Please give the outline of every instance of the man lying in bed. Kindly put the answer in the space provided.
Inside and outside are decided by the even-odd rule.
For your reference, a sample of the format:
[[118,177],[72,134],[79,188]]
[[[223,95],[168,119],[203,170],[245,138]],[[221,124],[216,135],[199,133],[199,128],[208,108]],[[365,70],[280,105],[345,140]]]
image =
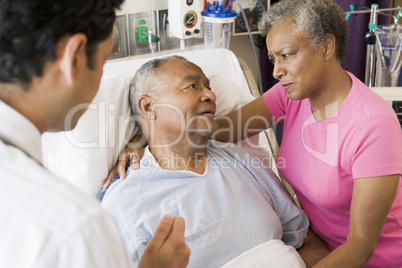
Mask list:
[[[185,239],[192,252],[190,258],[189,267],[219,267],[237,256],[258,245],[273,239],[281,239],[285,244],[297,248],[301,247],[309,228],[309,222],[306,214],[295,205],[283,186],[268,166],[268,159],[244,153],[240,148],[234,145],[209,141],[211,135],[217,128],[215,118],[215,102],[216,98],[209,85],[209,81],[199,67],[183,58],[175,56],[150,61],[142,66],[137,72],[130,85],[130,99],[133,112],[149,144],[140,163],[140,169],[134,171],[131,166],[124,181],[118,180],[108,188],[101,204],[114,215],[118,223],[133,261],[137,263],[145,247],[153,235],[162,215],[167,214],[183,217],[186,222]],[[295,258],[295,263],[300,263],[301,259],[294,250],[294,255],[287,258]]]

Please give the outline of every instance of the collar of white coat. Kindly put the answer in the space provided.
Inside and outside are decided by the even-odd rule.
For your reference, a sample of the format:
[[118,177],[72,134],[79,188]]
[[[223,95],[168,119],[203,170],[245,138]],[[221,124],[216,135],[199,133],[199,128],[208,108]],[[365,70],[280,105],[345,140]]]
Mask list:
[[22,115],[12,108],[0,100],[0,136],[12,144],[37,161],[42,164],[41,136],[39,131],[32,122],[31,122]]

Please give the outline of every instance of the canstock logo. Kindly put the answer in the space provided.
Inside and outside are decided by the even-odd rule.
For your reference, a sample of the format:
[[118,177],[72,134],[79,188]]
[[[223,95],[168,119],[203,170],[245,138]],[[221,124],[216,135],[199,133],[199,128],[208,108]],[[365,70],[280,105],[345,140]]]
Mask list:
[[[65,129],[71,129],[74,124],[74,115],[81,113],[86,109],[86,125],[79,125],[79,130],[66,131],[65,136],[69,143],[74,146],[82,149],[101,148],[115,148],[121,144],[125,144],[129,141],[126,140],[126,133],[129,128],[130,123],[134,126],[133,118],[122,115],[118,115],[115,111],[117,106],[112,103],[107,104],[107,102],[100,102],[97,104],[93,103],[81,104],[76,106],[70,110],[65,119]],[[125,114],[122,111],[121,114]]]
[[[333,167],[338,167],[339,151],[339,122],[331,123],[326,125],[326,136],[325,151],[323,152],[318,151],[312,148],[308,145],[306,143],[304,134],[307,128],[308,127],[317,122],[313,113],[303,124],[301,133],[302,135],[302,142],[305,149],[312,155],[319,160]],[[327,115],[331,115],[331,111],[334,111],[334,108],[336,108],[336,112],[330,118],[334,118],[338,117],[338,101],[333,103],[326,106],[325,111]]]

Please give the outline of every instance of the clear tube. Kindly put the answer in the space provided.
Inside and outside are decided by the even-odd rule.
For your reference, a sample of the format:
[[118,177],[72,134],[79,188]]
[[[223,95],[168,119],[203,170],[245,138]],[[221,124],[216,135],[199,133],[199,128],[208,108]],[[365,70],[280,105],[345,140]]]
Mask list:
[[148,39],[149,47],[150,49],[152,54],[154,54],[156,52],[157,48],[157,44],[155,41],[156,35],[155,16],[153,4],[153,0],[149,0],[149,16]]

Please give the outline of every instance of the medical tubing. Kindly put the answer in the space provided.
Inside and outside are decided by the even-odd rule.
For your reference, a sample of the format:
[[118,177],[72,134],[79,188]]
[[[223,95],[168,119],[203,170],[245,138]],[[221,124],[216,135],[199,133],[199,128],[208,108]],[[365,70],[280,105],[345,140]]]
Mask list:
[[154,56],[156,51],[157,51],[157,44],[159,41],[159,37],[157,37],[156,33],[155,18],[153,2],[153,0],[149,0],[149,17],[148,42],[149,48],[151,51],[152,56]]
[[[371,4],[371,8],[367,9],[363,6],[364,10],[352,11],[346,12],[344,13],[351,14],[370,13],[370,21],[368,25],[369,33],[373,34],[375,29],[377,25],[377,20],[378,14],[387,15],[383,12],[396,11],[400,12],[401,8],[400,7],[392,8],[385,8],[379,9],[377,4]],[[374,44],[367,44],[366,60],[365,73],[365,84],[370,87],[373,86],[374,79],[375,63],[375,57]]]
[[254,44],[254,39],[252,35],[250,27],[245,13],[240,3],[236,0],[233,2],[235,2],[240,10],[241,13],[245,23],[250,40],[253,50],[257,64],[258,74],[259,89],[260,95],[263,95],[263,90],[261,72],[261,67],[260,62],[258,58],[258,55],[255,43]]

